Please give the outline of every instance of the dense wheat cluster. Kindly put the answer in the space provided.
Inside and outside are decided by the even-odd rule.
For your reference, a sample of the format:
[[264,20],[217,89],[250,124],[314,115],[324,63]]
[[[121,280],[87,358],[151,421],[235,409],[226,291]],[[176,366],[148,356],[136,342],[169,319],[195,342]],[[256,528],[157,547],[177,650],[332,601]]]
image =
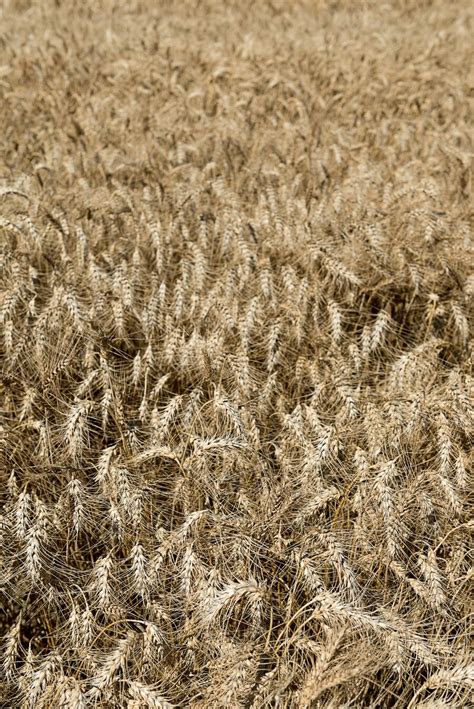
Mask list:
[[3,607],[0,696],[1,707],[220,708],[467,707],[472,699],[472,503],[470,485],[473,383],[471,368],[470,305],[474,291],[471,232],[472,7],[468,0],[248,1],[4,0],[0,12],[0,233],[2,249],[2,410],[0,601]]

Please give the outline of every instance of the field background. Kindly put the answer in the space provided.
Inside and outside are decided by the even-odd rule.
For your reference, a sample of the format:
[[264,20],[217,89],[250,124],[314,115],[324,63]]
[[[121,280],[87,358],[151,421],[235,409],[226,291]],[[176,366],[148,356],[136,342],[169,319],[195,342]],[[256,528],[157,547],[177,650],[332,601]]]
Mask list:
[[2,648],[1,707],[206,707],[421,708],[468,707],[473,698],[472,614],[472,299],[474,292],[472,228],[473,5],[465,0],[294,0],[203,2],[3,0],[0,4],[0,184],[2,416],[0,587]]

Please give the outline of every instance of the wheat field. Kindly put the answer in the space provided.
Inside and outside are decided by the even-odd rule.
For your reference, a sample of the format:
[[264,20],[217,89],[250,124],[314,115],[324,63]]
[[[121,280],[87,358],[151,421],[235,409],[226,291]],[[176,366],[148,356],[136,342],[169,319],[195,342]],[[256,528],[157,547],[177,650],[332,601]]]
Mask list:
[[471,323],[474,288],[472,222],[473,9],[469,0],[182,0],[174,2],[135,0],[4,0],[0,4],[0,185],[2,410],[0,588],[1,618],[0,705],[8,709],[167,708],[458,709],[474,701],[472,532],[473,388]]

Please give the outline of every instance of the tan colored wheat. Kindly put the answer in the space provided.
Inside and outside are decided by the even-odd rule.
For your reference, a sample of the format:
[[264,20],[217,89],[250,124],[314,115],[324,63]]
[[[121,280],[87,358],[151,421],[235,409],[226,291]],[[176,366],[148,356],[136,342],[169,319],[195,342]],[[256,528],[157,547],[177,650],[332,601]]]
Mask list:
[[156,2],[115,0],[5,0],[0,5],[0,183],[2,418],[0,549],[1,660],[0,703],[4,707],[218,708],[467,707],[474,699],[472,652],[472,300],[474,289],[472,234],[472,9],[468,0],[262,0]]

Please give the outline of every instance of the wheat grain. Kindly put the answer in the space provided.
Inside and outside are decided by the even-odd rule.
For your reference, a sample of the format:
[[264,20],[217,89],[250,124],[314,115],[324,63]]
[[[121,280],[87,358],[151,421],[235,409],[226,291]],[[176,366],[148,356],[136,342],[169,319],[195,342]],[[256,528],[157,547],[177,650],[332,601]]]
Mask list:
[[309,0],[225,3],[188,0],[172,4],[103,0],[99,3],[9,0],[1,10],[0,113],[1,422],[0,427],[0,589],[3,674],[0,689],[1,706],[44,707],[346,707],[469,706],[471,700],[470,633],[472,414],[472,141],[469,128],[470,9],[467,2]]

